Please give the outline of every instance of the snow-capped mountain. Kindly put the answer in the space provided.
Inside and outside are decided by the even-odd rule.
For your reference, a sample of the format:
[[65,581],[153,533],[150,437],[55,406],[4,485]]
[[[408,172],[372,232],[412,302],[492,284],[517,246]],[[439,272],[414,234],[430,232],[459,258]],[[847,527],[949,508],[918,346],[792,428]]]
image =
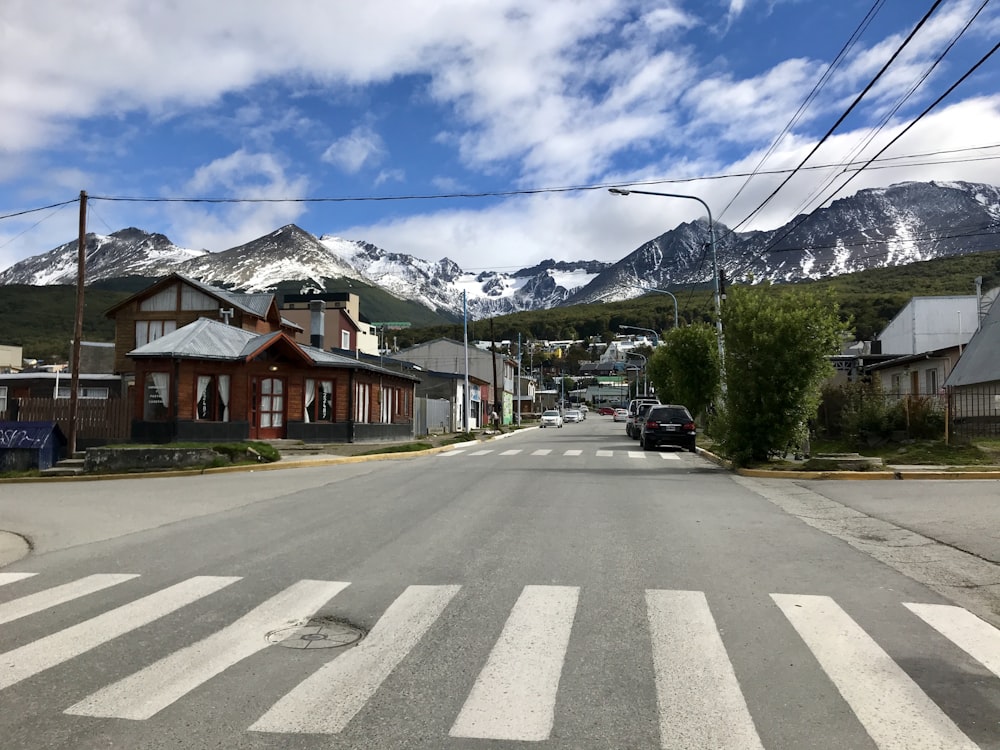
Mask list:
[[[126,228],[108,235],[86,234],[85,246],[88,283],[104,279],[133,275],[155,277],[170,273],[177,264],[210,254],[205,250],[194,250],[178,247],[162,234],[152,234],[136,228]],[[78,241],[74,240],[45,253],[28,258],[0,272],[0,284],[52,285],[76,283],[78,256]]]
[[[324,289],[328,281],[346,278],[375,286],[449,316],[461,316],[465,291],[471,318],[584,302],[626,299],[642,294],[644,288],[676,288],[712,280],[708,222],[703,219],[681,225],[649,241],[614,264],[595,261],[563,262],[548,260],[512,273],[493,271],[469,274],[446,257],[434,263],[379,248],[369,243],[328,236],[316,237],[291,224],[243,245],[215,253],[176,247],[165,236],[131,228],[107,236],[87,235],[87,282],[130,276],[157,277],[176,271],[233,289],[248,291],[274,290],[284,280]],[[789,282],[978,251],[1000,249],[1000,187],[972,183],[907,183],[863,191],[771,231],[735,233],[717,222],[715,248],[720,268],[730,280]],[[73,284],[76,278],[76,241],[20,262],[0,273],[0,284]]]
[[490,271],[474,274],[465,272],[455,263],[447,258],[434,262],[425,261],[409,255],[388,252],[369,243],[352,241],[325,235],[318,240],[332,252],[354,267],[369,281],[399,297],[419,302],[433,309],[461,314],[465,291],[471,318],[480,318],[526,310],[543,309],[559,305],[576,290],[585,286],[610,264],[594,261],[570,263],[549,260],[511,274]]
[[[715,226],[717,263],[728,279],[743,282],[791,282],[843,274],[875,267],[896,266],[943,256],[1000,248],[1000,187],[964,182],[907,182],[884,188],[866,189],[771,231],[734,233],[718,222]],[[646,243],[598,276],[585,288],[568,298],[567,303],[628,299],[642,293],[642,287],[666,288],[711,281],[712,258],[709,248],[709,228],[706,220],[683,224]]]

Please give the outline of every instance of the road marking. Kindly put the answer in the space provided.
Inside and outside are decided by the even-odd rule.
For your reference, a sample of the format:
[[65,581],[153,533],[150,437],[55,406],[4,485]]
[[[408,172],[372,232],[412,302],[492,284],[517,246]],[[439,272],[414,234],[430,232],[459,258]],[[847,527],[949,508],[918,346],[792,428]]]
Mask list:
[[512,449],[504,451],[499,455],[506,456],[516,455],[522,452],[522,449]]
[[16,582],[36,575],[35,573],[0,573],[0,586]]
[[643,451],[634,451],[630,450],[628,453],[629,458],[637,458],[642,459],[646,458],[646,453]]
[[531,455],[538,456],[544,456],[549,454],[552,452],[551,449],[540,449],[533,451]]
[[493,452],[493,449],[486,449],[482,450],[475,451],[469,454],[471,456],[480,456],[488,454]]
[[458,455],[463,453],[466,451],[463,449],[456,449],[458,450],[453,450],[439,454],[442,457],[446,457]]
[[345,727],[437,619],[460,587],[456,585],[441,586],[410,586],[392,603],[367,636],[355,647],[323,666],[282,698],[250,727],[250,731],[289,733],[338,733]]
[[771,594],[772,598],[812,652],[880,750],[928,750],[941,748],[973,750],[977,747],[862,628],[855,623],[829,596]]
[[230,625],[202,640],[178,651],[135,673],[91,695],[67,709],[66,714],[137,720],[148,719],[202,684],[240,661],[269,646],[264,634],[278,627],[307,619],[328,601],[350,584],[342,582],[302,580],[266,601]]
[[960,607],[947,605],[904,603],[905,606],[1000,678],[1000,631],[978,617]]
[[498,640],[449,733],[453,737],[530,741],[547,741],[553,727],[556,696],[579,596],[579,588],[562,586],[525,586],[508,619]]
[[104,589],[138,577],[138,574],[95,574],[0,605],[0,624],[8,623],[23,617],[28,616],[69,601]]
[[651,633],[661,741],[661,748],[695,748],[703,750],[740,750],[763,747],[704,594],[698,591],[646,590],[646,604]]
[[614,452],[610,450],[596,450],[596,457],[612,457]]
[[579,456],[582,454],[582,450],[576,449],[565,450],[564,455],[567,456]]
[[661,458],[665,460],[680,460],[679,454],[673,453],[660,453]]
[[0,673],[0,689],[5,688],[86,652],[115,638],[136,629],[238,581],[240,577],[198,576],[194,577],[36,641],[0,655],[0,663],[5,667]]

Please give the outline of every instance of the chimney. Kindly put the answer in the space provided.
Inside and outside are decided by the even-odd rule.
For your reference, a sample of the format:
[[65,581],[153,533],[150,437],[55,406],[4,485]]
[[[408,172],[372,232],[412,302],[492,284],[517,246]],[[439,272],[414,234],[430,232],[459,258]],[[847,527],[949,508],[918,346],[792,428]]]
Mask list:
[[312,300],[309,302],[310,316],[310,342],[311,346],[321,349],[325,348],[324,347],[325,302],[322,300]]

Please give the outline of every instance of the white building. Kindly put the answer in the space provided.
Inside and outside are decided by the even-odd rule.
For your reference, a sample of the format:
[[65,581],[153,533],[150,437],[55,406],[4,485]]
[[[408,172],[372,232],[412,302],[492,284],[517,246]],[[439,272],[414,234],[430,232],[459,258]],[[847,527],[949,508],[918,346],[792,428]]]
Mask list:
[[882,354],[912,355],[939,350],[968,343],[977,329],[979,318],[979,302],[975,295],[954,296],[913,297],[907,304],[890,322],[878,337]]

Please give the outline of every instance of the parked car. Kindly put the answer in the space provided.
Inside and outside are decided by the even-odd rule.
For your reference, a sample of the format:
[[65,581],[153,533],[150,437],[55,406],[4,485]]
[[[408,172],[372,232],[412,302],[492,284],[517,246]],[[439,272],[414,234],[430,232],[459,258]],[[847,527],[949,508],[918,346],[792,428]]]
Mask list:
[[613,416],[617,410],[613,407],[607,406],[603,406],[598,409],[598,415]]
[[682,448],[696,453],[696,425],[692,416],[687,408],[681,405],[657,405],[650,407],[645,415],[641,428],[640,441],[644,450],[652,450],[661,445],[668,445]]
[[541,416],[540,425],[541,428],[550,427],[555,426],[553,427],[563,428],[563,418],[558,410],[553,409],[544,411]]
[[564,413],[563,418],[564,423],[577,422],[583,421],[582,413],[578,410],[569,410]]
[[628,411],[623,408],[619,408],[614,410],[613,415],[613,422],[628,422]]
[[639,411],[642,405],[646,405],[659,404],[659,400],[655,398],[637,398],[629,402],[628,411],[628,419],[626,422],[626,434],[634,439],[638,439],[641,426]]
[[580,404],[577,409],[581,414],[583,419],[585,420],[589,411],[589,407],[585,404]]

